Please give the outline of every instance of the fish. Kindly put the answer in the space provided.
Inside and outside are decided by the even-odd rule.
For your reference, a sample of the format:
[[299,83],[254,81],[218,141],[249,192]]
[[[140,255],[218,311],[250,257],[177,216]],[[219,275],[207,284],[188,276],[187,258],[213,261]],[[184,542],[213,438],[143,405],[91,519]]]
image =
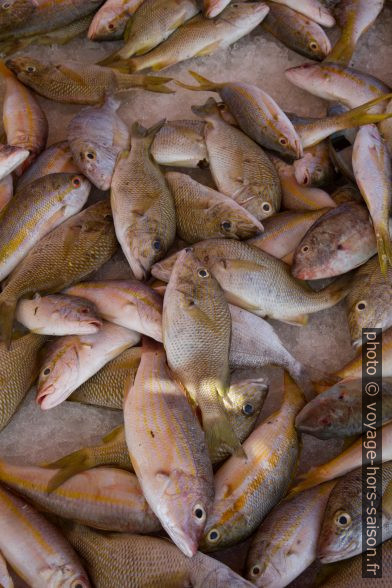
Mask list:
[[275,257],[282,259],[287,263],[291,264],[294,251],[301,240],[313,224],[331,208],[322,208],[322,209],[306,211],[288,211],[280,212],[268,218],[263,221],[264,228],[264,232],[259,235],[248,240],[249,245],[256,247]]
[[37,9],[38,5],[38,0],[1,0],[0,5],[0,31],[5,31],[13,28],[17,28],[27,21]]
[[0,181],[10,174],[18,167],[28,158],[30,154],[29,150],[17,146],[5,145],[0,145]]
[[[379,127],[381,133],[388,145],[391,152],[392,150],[392,123],[390,117],[380,122]],[[392,115],[392,98],[388,103],[386,110],[385,109],[386,114]]]
[[10,421],[33,383],[38,373],[38,353],[40,349],[45,341],[45,337],[35,334],[28,334],[13,340],[12,345],[9,351],[4,342],[0,341],[0,380],[2,383],[0,395],[0,431],[4,429]]
[[203,0],[202,5],[203,3],[203,15],[207,18],[214,18],[220,14],[228,5],[230,2],[230,0]]
[[0,554],[0,585],[4,588],[14,588],[14,584],[7,567],[7,564],[3,557],[1,553]]
[[333,27],[335,23],[335,20],[332,14],[324,4],[324,3],[319,0],[274,0],[276,3],[284,5],[296,11],[323,26],[328,27]]
[[3,555],[18,575],[30,586],[34,588],[45,585],[70,586],[87,588],[91,586],[86,573],[76,553],[57,528],[21,498],[14,495],[4,488],[0,488],[0,549]]
[[232,456],[219,468],[215,475],[215,497],[212,511],[208,517],[203,539],[200,546],[203,551],[209,552],[228,547],[246,539],[255,531],[263,519],[285,494],[294,475],[299,455],[299,443],[294,424],[295,416],[304,404],[304,395],[286,372],[284,378],[284,397],[280,409],[271,415],[254,430],[243,445],[247,458]]
[[306,491],[290,499],[284,500],[274,507],[262,523],[252,540],[247,559],[245,576],[257,586],[267,586],[271,588],[283,588],[287,586],[301,574],[316,558],[316,545],[322,522],[322,519],[334,482],[328,482]]
[[[323,64],[308,63],[288,69],[285,74],[289,81],[298,87],[307,91],[314,95],[329,101],[339,102],[351,109],[358,107],[371,100],[382,96],[390,92],[390,88],[380,80],[371,75],[352,68],[335,63],[324,62]],[[383,113],[385,109],[385,105],[381,102],[372,108],[372,113]]]
[[238,204],[231,198],[213,189],[199,183],[186,174],[175,172],[167,172],[165,176],[173,197],[176,211],[177,235],[187,243],[194,243],[208,238],[221,237],[236,239],[247,239],[263,231],[263,225],[245,208]]
[[13,194],[13,178],[11,174],[10,174],[4,178],[0,181],[0,212],[5,208],[12,198]]
[[292,275],[298,279],[307,280],[319,279],[337,276],[348,272],[369,260],[377,251],[376,239],[368,210],[359,203],[352,201],[341,204],[320,217],[310,228],[296,248],[293,259],[292,270]]
[[127,24],[132,15],[136,12],[143,2],[143,0],[106,0],[99,10],[95,14],[88,29],[87,38],[93,41],[104,41],[122,39]]
[[156,162],[161,165],[170,166],[194,168],[203,168],[208,167],[208,154],[206,145],[204,139],[204,121],[194,120],[175,120],[171,121],[166,121],[154,138],[151,148],[151,154]]
[[392,265],[392,248],[389,227],[388,223],[392,208],[392,166],[388,148],[376,125],[367,125],[358,130],[353,149],[353,168],[356,181],[369,210],[372,220],[377,242],[377,247],[381,272],[385,277],[388,265]]
[[16,146],[29,151],[30,155],[16,171],[16,175],[21,175],[31,164],[37,156],[45,147],[48,134],[48,123],[45,114],[29,89],[22,85],[6,65],[0,59],[0,76],[5,80],[5,91],[3,105],[3,123],[8,146]]
[[55,173],[79,173],[79,169],[74,162],[69,145],[67,141],[63,141],[51,145],[40,154],[33,163],[23,174],[18,180],[17,187],[19,190],[23,188],[33,181],[47,175]]
[[320,25],[297,11],[283,4],[268,1],[266,3],[270,10],[267,16],[261,24],[261,28],[273,35],[285,45],[296,52],[308,58],[321,61],[331,52],[331,44],[328,37]]
[[[347,141],[342,133],[337,133],[332,135],[329,141],[329,145],[330,159],[335,168],[336,171],[341,173],[348,181],[356,183],[352,163],[353,146]],[[360,197],[362,199],[361,194]]]
[[102,107],[88,107],[80,111],[69,123],[67,137],[73,158],[78,167],[97,188],[104,191],[110,188],[112,178],[116,161],[120,153],[130,148],[130,137],[128,127],[117,113],[121,101],[110,96]]
[[72,393],[68,400],[114,409],[122,410],[123,404],[125,386],[127,383],[132,384],[135,378],[140,363],[141,353],[141,347],[136,346],[126,350],[105,365]]
[[208,448],[211,452],[223,449],[240,453],[241,446],[229,421],[221,399],[227,395],[229,384],[229,355],[231,332],[231,318],[229,308],[222,290],[213,276],[194,253],[193,248],[186,248],[177,256],[164,297],[163,310],[163,341],[169,366],[175,376],[181,383],[195,403],[196,401],[202,413],[202,422]]
[[16,192],[11,201],[2,212],[0,220],[0,280],[6,278],[42,238],[59,225],[80,211],[86,202],[91,188],[89,181],[80,174],[53,174],[34,181],[25,188]]
[[42,296],[37,294],[31,299],[24,299],[19,301],[16,311],[16,319],[28,329],[32,332],[39,334],[57,336],[87,334],[97,333],[102,325],[102,321],[99,316],[96,306],[87,300],[73,296],[69,296],[61,294]]
[[114,94],[134,88],[140,87],[150,91],[157,92],[171,93],[172,91],[165,85],[171,78],[165,77],[138,75],[131,75],[119,72],[107,67],[91,64],[86,64],[75,61],[67,61],[55,64],[27,56],[21,56],[6,60],[7,65],[22,83],[31,88],[39,94],[51,100],[70,104],[89,105],[103,105],[109,93]]
[[[177,81],[176,84],[184,88],[195,91],[202,91],[217,92],[234,117],[242,131],[261,146],[278,152],[295,159],[302,157],[303,153],[301,141],[291,121],[271,96],[258,87],[253,85],[240,82],[213,82],[190,69],[191,76],[198,82],[197,87]],[[207,101],[207,105],[212,104]]]
[[121,49],[110,55],[101,62],[102,65],[110,65],[114,64],[120,60],[126,60],[134,55],[142,55],[153,49],[167,39],[175,30],[201,11],[196,0],[183,0],[179,2],[176,0],[144,0],[141,5],[128,23],[125,30],[125,44]]
[[144,584],[152,587],[159,584],[160,588],[182,588],[187,585],[199,588],[251,588],[252,584],[248,582],[224,564],[200,552],[191,558],[186,557],[177,547],[166,540],[155,537],[151,537],[128,534],[104,534],[79,525],[72,525],[62,529],[67,538],[83,558],[86,563],[89,574],[96,588],[105,588],[111,585],[140,587]]
[[295,177],[298,183],[308,186],[325,186],[332,182],[335,176],[333,164],[330,160],[328,143],[324,141],[304,151],[304,155],[301,159],[294,161],[293,165]]
[[117,248],[117,243],[113,226],[109,201],[100,201],[67,220],[40,240],[29,252],[14,271],[0,294],[0,327],[4,341],[9,344],[11,337],[13,321],[18,300],[23,297],[31,296],[37,293],[44,294],[54,293],[82,279],[111,258]]
[[148,336],[158,341],[162,341],[162,297],[150,287],[136,280],[110,280],[104,281],[83,282],[70,287],[66,290],[67,294],[88,300],[95,305],[101,317],[106,320]]
[[[322,563],[329,563],[352,557],[366,551],[366,543],[362,546],[363,517],[362,512],[362,468],[359,467],[338,480],[332,490],[325,510],[324,517],[317,544],[317,556]],[[374,492],[374,498],[371,502],[374,512],[380,512],[381,518],[381,528],[382,542],[392,537],[391,507],[392,485],[392,462],[385,462],[380,469],[380,489]],[[377,537],[374,542],[375,547],[380,541]]]
[[[306,405],[298,415],[296,421],[296,427],[302,433],[306,433],[321,439],[336,439],[352,437],[362,434],[364,430],[362,413],[363,388],[361,379],[353,379],[345,382],[338,383],[319,394]],[[381,391],[382,399],[382,421],[374,423],[379,426],[392,418],[392,381],[388,378],[383,378]]]
[[239,129],[222,120],[217,103],[211,97],[203,106],[191,107],[194,113],[206,120],[204,132],[211,174],[217,187],[220,192],[230,197],[243,207],[260,221],[278,211],[281,203],[281,189],[278,175],[274,166],[269,157],[260,146]]
[[124,414],[125,436],[131,461],[145,497],[151,508],[172,540],[186,556],[191,557],[197,553],[199,541],[202,535],[213,500],[213,473],[204,434],[184,392],[171,376],[166,360],[166,355],[162,344],[143,338],[141,362],[133,385],[126,390],[124,401]]
[[[146,54],[127,59],[123,50],[118,53],[120,59],[126,59],[125,67],[132,72],[137,72],[148,69],[157,71],[191,58],[210,55],[221,49],[225,49],[255,29],[262,21],[268,13],[268,7],[262,2],[252,3],[238,2],[231,4],[214,19],[207,19],[200,15],[195,16],[173,32],[169,38]],[[122,67],[122,61],[113,63],[113,67]]]
[[25,498],[41,511],[48,512],[66,519],[71,519],[98,529],[112,531],[138,533],[152,533],[161,530],[160,523],[149,507],[141,491],[140,485],[135,475],[117,468],[100,467],[81,473],[77,473],[70,479],[64,482],[60,488],[51,489],[51,482],[53,475],[57,471],[36,466],[20,465],[0,461],[0,479],[3,484]]
[[126,349],[135,345],[140,342],[140,335],[134,331],[104,321],[101,328],[97,333],[86,335],[71,335],[55,340],[46,348],[46,352],[41,363],[38,380],[36,400],[41,409],[46,410],[53,408],[65,400],[83,383],[96,373],[109,361]]
[[334,10],[337,23],[341,30],[341,34],[328,57],[328,61],[348,65],[353,55],[359,40],[364,33],[372,26],[379,15],[384,5],[384,0],[376,0],[370,3],[365,0],[342,0]]
[[386,276],[382,276],[377,257],[373,257],[358,269],[353,278],[352,285],[346,300],[347,306],[347,314],[351,338],[354,346],[358,346],[361,342],[363,329],[376,327],[385,330],[392,326],[391,302],[392,298],[392,268],[388,267]]
[[131,134],[132,148],[130,152],[125,151],[120,155],[114,170],[111,186],[111,204],[116,235],[125,256],[135,277],[139,280],[145,280],[153,264],[164,256],[174,242],[176,228],[175,209],[172,195],[166,183],[165,178],[159,167],[150,157],[150,147],[154,137],[163,124],[162,121],[148,129],[136,122],[132,126]]

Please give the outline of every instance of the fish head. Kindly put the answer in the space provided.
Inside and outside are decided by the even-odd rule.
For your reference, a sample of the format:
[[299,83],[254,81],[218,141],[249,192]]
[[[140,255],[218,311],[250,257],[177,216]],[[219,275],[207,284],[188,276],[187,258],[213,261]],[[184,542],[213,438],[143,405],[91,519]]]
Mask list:
[[302,65],[287,69],[285,74],[289,81],[298,87],[313,93],[317,88],[322,80],[327,80],[328,72],[323,72],[322,68],[319,64],[307,63]]
[[14,27],[17,27],[27,20],[27,18],[37,9],[37,3],[33,0],[0,0],[0,30],[4,31]]
[[322,61],[331,51],[331,44],[329,39],[322,29],[315,31],[308,35],[307,41],[306,45],[310,55],[316,60]]
[[81,139],[72,142],[72,150],[73,156],[77,165],[81,170],[91,181],[97,188],[104,191],[109,189],[114,169],[116,157],[114,150],[109,147],[96,144],[92,141],[85,141]]
[[50,586],[56,586],[59,588],[91,588],[91,585],[84,571],[76,564],[70,562],[61,565],[54,563],[47,569],[42,572],[43,579],[45,580],[45,585]]
[[54,67],[52,64],[41,61],[26,55],[9,59],[6,60],[6,66],[17,76],[19,80],[27,85],[33,85],[39,88],[40,81],[46,80],[53,72]]
[[207,586],[210,588],[244,588],[254,586],[249,582],[243,578],[228,567],[222,565],[218,566],[214,565],[214,567],[211,571],[207,569],[205,575],[201,576],[199,571],[200,585]]
[[295,278],[305,280],[310,280],[328,277],[338,275],[334,272],[336,257],[340,254],[339,243],[340,233],[333,234],[330,232],[312,231],[312,227],[299,244],[294,253],[292,268],[291,267],[292,274]]
[[242,433],[246,434],[251,430],[259,415],[268,391],[268,386],[264,378],[251,378],[234,383],[231,383],[227,396],[223,400],[226,410],[231,422],[235,424],[234,429],[241,433],[238,437],[242,437]]
[[81,208],[87,201],[91,188],[91,184],[86,177],[81,174],[67,173],[59,173],[57,174],[49,174],[46,179],[49,188],[58,193],[58,197],[63,206],[75,209],[75,212],[79,212]]
[[300,159],[296,160],[293,165],[294,169],[295,178],[299,184],[307,186],[314,185],[319,185],[323,181],[325,173],[323,167],[315,159],[311,153],[304,153],[304,156]]
[[263,231],[263,226],[252,214],[245,209],[239,206],[234,206],[232,201],[228,203],[224,202],[214,205],[209,209],[209,213],[206,217],[206,224],[210,226],[210,233],[214,234],[218,237],[222,237],[235,239],[247,239],[255,236]]
[[127,238],[129,245],[128,255],[127,257],[133,273],[136,278],[141,281],[146,279],[150,271],[152,266],[164,256],[169,246],[167,237],[161,227],[153,221],[149,220],[147,225],[145,217],[142,217],[129,228]]
[[292,546],[289,542],[285,551],[283,544],[279,550],[274,549],[268,537],[257,537],[257,543],[254,542],[249,552],[244,575],[252,584],[262,588],[267,588],[270,586],[282,585],[282,577],[286,577],[287,569],[290,564],[287,551]]
[[[352,290],[347,301],[347,314],[350,333],[354,347],[360,346],[362,341],[362,329],[371,325],[375,328],[382,327],[384,302],[381,299],[384,293],[386,304],[390,305],[390,298],[389,289],[385,287],[385,292],[377,295],[373,298],[368,295],[364,295],[362,288],[356,291]],[[364,281],[367,278],[363,276]],[[354,293],[358,292],[354,297]]]
[[75,333],[82,334],[87,334],[97,332],[102,326],[102,320],[99,318],[98,311],[94,303],[88,300],[74,296],[62,295],[54,295],[46,298],[51,298],[53,303],[51,310],[51,318],[60,321],[65,322],[70,328],[73,328]]
[[128,15],[124,15],[123,13],[117,14],[115,10],[104,6],[94,17],[90,25],[88,32],[88,38],[93,41],[98,41],[113,40],[117,38],[121,38],[123,33],[124,27],[128,19]]
[[156,278],[165,282],[169,282],[170,277],[175,263],[180,252],[177,252],[156,263],[152,266],[151,271],[152,276]]

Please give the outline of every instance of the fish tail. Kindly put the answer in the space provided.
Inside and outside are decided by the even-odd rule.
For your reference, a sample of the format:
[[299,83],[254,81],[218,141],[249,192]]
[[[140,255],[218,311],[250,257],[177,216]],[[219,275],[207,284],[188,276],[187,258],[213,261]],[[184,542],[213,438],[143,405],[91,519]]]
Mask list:
[[215,91],[223,85],[218,83],[213,82],[202,76],[196,72],[188,69],[189,74],[198,82],[198,86],[189,85],[177,80],[175,82],[177,85],[183,88],[196,91]]
[[324,472],[323,466],[317,466],[312,468],[307,472],[299,477],[299,482],[292,488],[288,494],[288,498],[294,496],[303,491],[318,485],[325,481],[328,481],[330,478],[327,472]]
[[148,144],[151,144],[155,136],[166,122],[166,119],[163,119],[154,125],[148,128],[146,128],[137,121],[132,124],[131,131],[131,139],[145,139]]
[[192,105],[191,108],[192,112],[198,116],[202,118],[206,115],[211,114],[215,113],[213,112],[218,112],[218,107],[216,102],[213,98],[209,98],[204,105]]
[[247,457],[222,407],[221,410],[206,414],[202,411],[203,428],[205,432],[207,446],[211,455],[222,450],[222,449],[238,456],[239,457]]
[[54,462],[47,464],[43,464],[45,468],[52,469],[60,469],[49,481],[47,490],[49,493],[55,490],[70,478],[79,473],[89,469],[95,465],[92,461],[88,448],[84,448],[74,452]]
[[0,329],[3,341],[5,342],[7,348],[9,348],[11,343],[13,327],[17,301],[16,299],[6,299],[2,300],[0,295]]
[[324,60],[324,62],[329,62],[338,63],[343,65],[348,66],[354,53],[356,47],[351,37],[349,38],[345,38],[342,36],[337,42],[334,46],[331,51]]
[[119,86],[119,90],[125,90],[130,88],[139,87],[153,92],[164,93],[175,93],[175,91],[167,87],[166,84],[173,80],[171,77],[157,76],[140,74],[140,75],[129,75],[129,69],[126,62],[123,63],[125,64],[115,68],[119,71],[116,75]]
[[380,103],[386,100],[390,100],[392,97],[392,93],[381,96],[347,112],[341,114],[336,117],[341,121],[343,126],[340,128],[350,128],[367,124],[377,123],[389,118],[392,117],[392,113],[370,113],[368,110]]
[[392,248],[390,236],[388,226],[384,229],[378,229],[376,232],[377,246],[379,261],[381,272],[385,278],[387,274],[388,264],[392,266]]

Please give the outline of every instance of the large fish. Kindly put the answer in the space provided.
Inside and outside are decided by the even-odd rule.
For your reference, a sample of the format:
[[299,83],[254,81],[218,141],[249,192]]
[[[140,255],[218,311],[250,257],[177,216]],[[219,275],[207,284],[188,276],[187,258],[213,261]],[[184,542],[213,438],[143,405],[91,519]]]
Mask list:
[[205,122],[197,120],[175,120],[171,121],[167,121],[155,136],[151,148],[151,153],[155,161],[161,165],[194,168],[201,168],[208,167],[208,154],[206,145],[204,139],[204,130]]
[[105,41],[118,39],[122,38],[127,24],[130,18],[138,9],[144,0],[107,0],[96,13],[90,24],[87,35],[90,40],[95,41]]
[[47,175],[55,173],[78,173],[79,169],[73,161],[71,151],[67,140],[54,144],[49,147],[40,154],[33,163],[23,174],[18,181],[17,186],[18,190],[23,188],[33,181]]

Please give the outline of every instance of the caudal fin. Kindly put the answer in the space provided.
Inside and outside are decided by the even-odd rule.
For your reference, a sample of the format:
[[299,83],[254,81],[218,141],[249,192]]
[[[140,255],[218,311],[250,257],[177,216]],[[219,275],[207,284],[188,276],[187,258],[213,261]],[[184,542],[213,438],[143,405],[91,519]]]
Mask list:
[[198,86],[189,85],[184,83],[180,81],[175,80],[175,83],[179,86],[186,89],[197,91],[215,91],[220,88],[223,84],[213,82],[202,76],[196,72],[188,69],[190,75],[198,82]]
[[370,101],[358,107],[343,113],[336,116],[337,128],[336,130],[341,130],[351,128],[368,124],[377,123],[389,118],[392,117],[392,113],[375,113],[367,112],[374,106],[386,100],[390,100],[392,97],[392,93],[386,94]]
[[13,327],[17,301],[13,299],[6,299],[2,300],[0,295],[0,323],[1,337],[7,348],[9,348],[11,343]]
[[247,457],[224,411],[223,406],[221,409],[211,413],[209,412],[206,414],[202,411],[203,428],[205,432],[207,446],[210,454],[213,455],[220,454],[222,451],[237,455],[239,457]]
[[331,51],[324,60],[324,62],[329,62],[338,63],[343,65],[348,66],[350,62],[354,52],[356,46],[352,39],[342,35],[334,46]]
[[84,448],[74,452],[56,461],[49,464],[44,464],[44,467],[51,469],[58,469],[58,471],[49,482],[47,490],[49,493],[55,490],[70,478],[79,473],[94,467],[95,464],[92,462],[88,448]]

